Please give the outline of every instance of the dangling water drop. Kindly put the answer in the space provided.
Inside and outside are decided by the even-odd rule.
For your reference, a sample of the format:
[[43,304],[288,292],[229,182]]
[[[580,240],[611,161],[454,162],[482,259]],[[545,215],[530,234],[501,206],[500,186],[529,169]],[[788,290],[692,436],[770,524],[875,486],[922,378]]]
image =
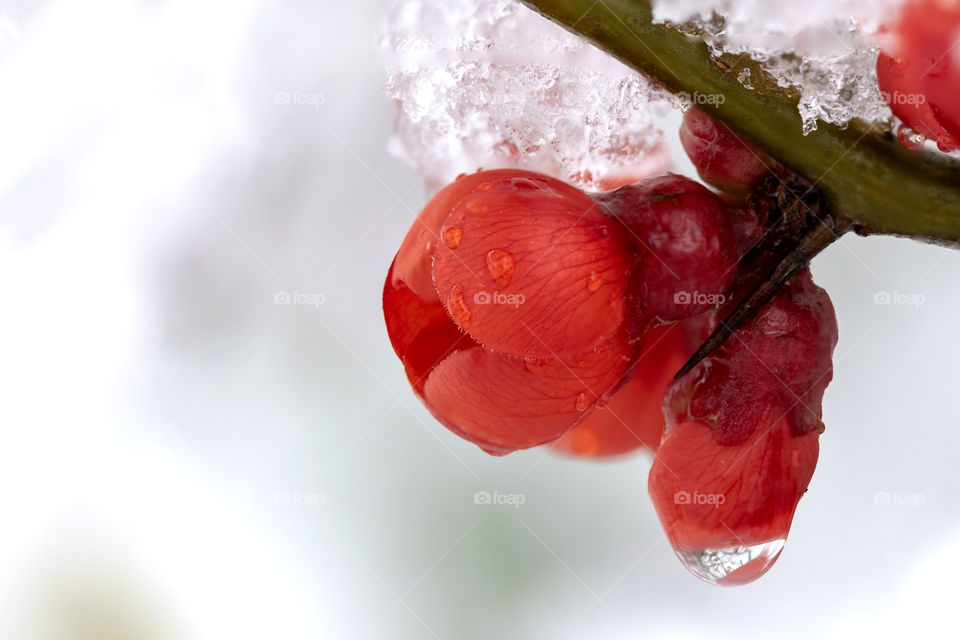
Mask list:
[[587,280],[587,290],[592,293],[597,291],[601,287],[602,283],[602,278],[598,273],[594,271],[589,276]]
[[899,143],[905,148],[913,150],[921,148],[926,138],[921,134],[903,125],[900,125],[897,130],[897,138]]
[[463,234],[463,229],[459,227],[446,227],[442,232],[442,238],[447,247],[451,249],[456,249],[460,244]]
[[463,331],[467,331],[472,324],[472,316],[464,301],[463,294],[463,284],[457,284],[451,290],[447,298],[447,308],[450,314]]
[[575,407],[577,411],[584,411],[592,404],[591,400],[591,396],[586,392],[582,392],[576,397]]
[[515,259],[511,253],[502,249],[492,249],[487,254],[487,267],[489,272],[496,282],[499,287],[506,287],[512,280],[515,269]]
[[720,586],[733,586],[746,584],[755,580],[768,571],[778,558],[785,544],[785,538],[781,538],[750,546],[737,546],[719,549],[707,549],[700,551],[686,551],[676,550],[677,555],[688,570],[702,580],[710,584]]

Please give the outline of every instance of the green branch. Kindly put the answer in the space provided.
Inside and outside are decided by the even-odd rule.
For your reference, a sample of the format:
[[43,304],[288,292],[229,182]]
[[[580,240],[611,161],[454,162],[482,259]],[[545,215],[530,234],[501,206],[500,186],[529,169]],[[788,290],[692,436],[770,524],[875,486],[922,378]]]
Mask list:
[[[817,130],[804,137],[796,93],[782,89],[755,61],[712,60],[705,43],[666,25],[652,23],[651,7],[646,0],[521,0],[524,4],[573,31],[675,93],[723,96],[722,104],[697,104],[746,140],[771,155],[820,188],[829,208],[852,223],[857,233],[899,235],[942,244],[960,246],[960,164],[946,157],[903,149],[888,131],[871,130],[868,124],[855,120],[845,129],[821,122]],[[752,90],[744,87],[736,78],[742,69],[750,69]]]

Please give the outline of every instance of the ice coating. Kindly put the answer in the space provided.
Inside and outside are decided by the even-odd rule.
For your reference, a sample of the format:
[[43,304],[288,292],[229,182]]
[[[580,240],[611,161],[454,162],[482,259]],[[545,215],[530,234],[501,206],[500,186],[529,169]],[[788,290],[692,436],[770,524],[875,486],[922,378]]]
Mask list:
[[517,167],[545,173],[589,189],[608,188],[668,169],[669,156],[655,119],[670,109],[668,96],[634,71],[513,0],[398,0],[386,14],[382,26],[382,43],[387,59],[386,93],[395,101],[397,112],[389,149],[423,175],[431,192],[465,172],[502,167]]
[[[680,24],[693,23],[715,53],[747,53],[764,64],[780,85],[797,88],[801,95],[799,106],[805,133],[816,130],[818,120],[842,126],[854,118],[876,121],[888,120],[892,115],[877,87],[875,68],[880,38],[877,32],[896,12],[904,0],[807,0],[803,2],[771,2],[767,0],[654,0],[654,17],[656,21]],[[744,86],[750,87],[749,74],[741,74],[739,78]]]

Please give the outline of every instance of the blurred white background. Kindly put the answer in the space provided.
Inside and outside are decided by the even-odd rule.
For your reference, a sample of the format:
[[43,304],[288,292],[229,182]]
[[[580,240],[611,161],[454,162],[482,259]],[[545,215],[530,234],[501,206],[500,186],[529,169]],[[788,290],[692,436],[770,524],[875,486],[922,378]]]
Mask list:
[[[603,464],[565,460],[534,449],[496,460],[445,431],[413,399],[383,328],[379,295],[388,264],[426,194],[416,175],[385,152],[392,108],[381,92],[384,73],[375,35],[387,2],[130,0],[0,0],[0,593],[0,638],[29,640],[272,638],[544,638],[929,636],[954,626],[954,577],[960,570],[960,422],[956,410],[960,253],[901,240],[847,238],[815,261],[814,274],[833,296],[841,325],[834,382],[826,394],[821,460],[779,564],[759,583],[727,591],[699,583],[674,559],[646,495],[647,456]],[[474,504],[478,490],[523,495],[521,506]],[[891,293],[893,304],[875,304],[879,292]]]

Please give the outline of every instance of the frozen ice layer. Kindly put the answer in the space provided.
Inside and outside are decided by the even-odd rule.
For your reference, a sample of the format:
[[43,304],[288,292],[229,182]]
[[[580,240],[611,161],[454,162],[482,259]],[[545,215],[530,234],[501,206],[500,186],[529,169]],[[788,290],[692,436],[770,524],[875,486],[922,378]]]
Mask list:
[[[776,0],[654,0],[654,16],[657,21],[694,26],[715,53],[747,54],[761,62],[781,86],[797,88],[801,95],[799,106],[805,133],[816,130],[818,120],[842,126],[854,118],[876,121],[888,120],[892,114],[878,91],[875,72],[879,27],[895,13],[904,0],[806,0],[800,3]],[[749,77],[740,76],[741,83],[749,87]]]
[[669,157],[656,119],[671,109],[668,95],[631,69],[513,0],[398,0],[384,18],[382,42],[387,60],[386,92],[396,103],[396,121],[389,149],[424,176],[432,192],[461,173],[482,168],[517,167],[543,172],[590,189],[599,189],[668,169]]

